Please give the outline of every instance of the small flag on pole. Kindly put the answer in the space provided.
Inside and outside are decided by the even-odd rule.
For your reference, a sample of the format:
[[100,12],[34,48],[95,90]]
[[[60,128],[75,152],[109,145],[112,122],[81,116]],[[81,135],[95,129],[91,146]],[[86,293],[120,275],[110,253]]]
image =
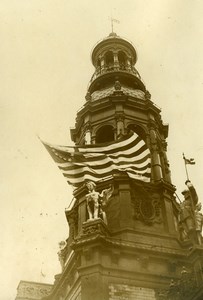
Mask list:
[[185,164],[189,164],[194,165],[195,163],[195,162],[194,158],[190,158],[190,159],[185,158],[184,153],[183,156],[184,161],[185,159]]
[[112,22],[118,23],[119,25],[120,21],[114,18],[111,18]]

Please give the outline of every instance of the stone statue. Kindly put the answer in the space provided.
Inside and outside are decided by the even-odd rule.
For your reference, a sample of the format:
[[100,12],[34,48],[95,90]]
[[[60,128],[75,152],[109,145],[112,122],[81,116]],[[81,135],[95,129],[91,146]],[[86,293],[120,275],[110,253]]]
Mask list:
[[[183,240],[187,240],[190,236],[193,240],[197,240],[199,244],[202,244],[202,236],[201,234],[203,222],[203,216],[201,212],[200,213],[201,207],[201,203],[198,203],[198,196],[194,187],[191,182],[187,179],[186,184],[188,188],[181,193],[184,195],[184,201],[181,203],[180,208],[180,224],[179,224],[181,231],[181,236]],[[196,231],[196,238],[193,238],[193,237]]]
[[182,241],[186,241],[189,240],[189,236],[188,235],[187,230],[184,225],[186,224],[180,222],[178,227],[179,229],[180,234],[180,238]]
[[62,271],[64,270],[65,264],[65,249],[67,244],[66,241],[62,241],[60,242],[59,243],[59,250],[57,254],[58,254],[59,261],[61,266]]
[[107,224],[107,220],[105,211],[108,204],[113,193],[114,189],[112,185],[111,184],[110,188],[106,189],[103,190],[100,195],[101,199],[101,204],[100,209],[101,215],[105,223]]
[[98,219],[100,216],[107,225],[107,220],[105,212],[105,207],[107,206],[109,199],[111,196],[113,192],[113,187],[111,187],[102,191],[100,195],[100,193],[95,191],[96,187],[96,184],[94,182],[90,181],[86,183],[86,185],[88,189],[88,193],[86,196],[87,206],[88,216],[89,216],[88,220]]
[[189,232],[194,230],[195,226],[194,221],[194,211],[190,194],[189,190],[184,190],[182,193],[184,197],[184,199],[180,206],[180,223],[182,226],[184,232],[185,230],[185,233],[189,233]]
[[96,188],[96,184],[94,182],[90,181],[86,183],[87,188],[89,193],[86,195],[87,207],[89,217],[88,220],[97,219],[99,216],[99,199],[100,195],[98,191],[97,193],[95,190]]
[[198,202],[198,197],[195,189],[191,182],[188,179],[186,182],[188,189],[184,190],[182,193],[184,197],[184,200],[181,204],[180,221],[182,223],[184,223],[184,227],[187,233],[194,230],[195,228],[194,211],[195,207]]
[[196,205],[195,212],[195,224],[197,236],[198,243],[201,244],[202,244],[202,236],[201,231],[202,233],[203,219],[203,215],[200,211],[202,207],[201,203],[199,203]]

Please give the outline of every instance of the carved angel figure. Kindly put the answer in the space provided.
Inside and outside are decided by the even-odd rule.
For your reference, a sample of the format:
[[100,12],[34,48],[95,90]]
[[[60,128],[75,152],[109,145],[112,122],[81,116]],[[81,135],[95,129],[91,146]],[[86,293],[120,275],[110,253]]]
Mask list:
[[102,217],[103,221],[104,219],[105,224],[107,224],[107,220],[105,210],[109,202],[114,190],[114,187],[111,185],[108,189],[104,189],[101,193],[100,196],[101,197],[100,200],[100,213]]
[[95,191],[96,188],[96,184],[94,182],[90,181],[86,183],[86,184],[89,193],[86,196],[87,205],[87,209],[89,217],[88,220],[92,220],[101,217],[106,224],[107,224],[107,220],[105,212],[105,207],[106,207],[113,192],[113,188],[112,185],[109,189],[105,189],[100,193]]

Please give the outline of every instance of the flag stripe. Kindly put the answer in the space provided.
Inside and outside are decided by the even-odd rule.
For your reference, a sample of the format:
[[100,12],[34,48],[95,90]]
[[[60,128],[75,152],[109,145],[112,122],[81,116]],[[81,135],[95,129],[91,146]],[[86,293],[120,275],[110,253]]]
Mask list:
[[122,172],[126,174],[131,178],[138,179],[144,181],[150,181],[151,171],[151,161],[150,152],[145,143],[137,134],[133,133],[130,137],[126,137],[122,140],[117,141],[106,145],[89,145],[82,147],[53,146],[46,143],[43,143],[49,152],[67,180],[67,182],[76,187],[77,187],[86,180],[92,180],[96,182],[101,180],[105,180],[105,178],[111,178],[115,172]]
[[88,180],[95,181],[95,182],[108,180],[113,178],[113,175],[111,174],[104,177],[100,180],[99,180],[93,176],[89,174],[85,174],[83,178],[81,179],[83,179],[82,182],[80,177],[80,179],[76,179],[72,180],[74,179],[68,180],[67,178],[67,181],[69,184],[75,186],[73,187],[78,187],[83,183]]
[[127,140],[125,137],[125,139],[118,141],[112,142],[105,146],[102,145],[104,144],[99,144],[87,145],[84,147],[72,147],[55,145],[51,145],[47,143],[44,143],[45,145],[54,150],[56,150],[66,153],[66,154],[72,152],[76,153],[79,152],[86,152],[84,153],[93,152],[105,152],[115,150],[117,151],[120,148],[124,149],[125,147],[131,145],[131,143],[137,144],[140,142],[143,144],[145,144],[143,140],[141,140],[141,138],[135,134],[132,134]]
[[87,149],[83,148],[78,148],[80,152],[83,152],[88,153],[88,152],[92,153],[92,152],[96,153],[100,153],[111,154],[115,152],[123,151],[133,148],[131,147],[136,147],[137,151],[141,146],[145,145],[144,141],[137,137],[133,139],[132,140],[133,136],[126,141],[121,141],[119,144],[118,142],[114,144],[104,147],[97,147],[91,148],[87,147]]
[[[101,179],[101,174],[93,174],[91,171],[83,173],[80,177],[77,177],[73,176],[73,178],[64,174],[64,177],[66,177],[68,182],[69,182],[73,185],[79,184],[79,185],[84,182],[87,178],[92,180],[96,182],[97,181],[103,180],[105,178],[111,176],[113,177],[112,171],[114,170],[111,170],[107,173],[103,174],[102,178]],[[138,179],[143,180],[144,177],[145,179],[145,181],[149,181],[151,175],[147,172],[142,173],[138,172],[133,172],[133,170],[128,170],[126,169],[120,172],[122,172],[128,173],[129,177]]]
[[74,163],[74,166],[72,162],[61,164],[63,163],[58,164],[58,167],[62,170],[67,170],[78,169],[84,166],[87,166],[92,167],[96,169],[101,169],[99,168],[107,167],[113,163],[119,165],[121,165],[125,163],[132,163],[137,165],[141,165],[149,159],[150,161],[150,157],[148,153],[142,153],[146,155],[141,156],[141,154],[138,159],[132,156],[120,156],[117,158],[113,158],[105,156],[101,157],[103,158],[98,159],[98,157],[95,157],[95,161],[92,161],[86,160],[86,162],[82,163]]
[[[128,168],[129,164],[127,163],[123,164],[122,166],[118,166],[112,163],[110,166],[103,168],[97,169],[91,168],[88,166],[86,166],[76,170],[72,169],[74,170],[63,171],[63,174],[70,177],[70,178],[84,176],[82,175],[86,172],[92,172],[94,175],[97,174],[99,175],[111,172],[113,170],[122,170],[126,168]],[[142,173],[142,171],[146,171],[146,167],[147,168],[151,165],[149,164],[148,164],[141,167],[132,166],[131,169],[135,170],[138,172]]]

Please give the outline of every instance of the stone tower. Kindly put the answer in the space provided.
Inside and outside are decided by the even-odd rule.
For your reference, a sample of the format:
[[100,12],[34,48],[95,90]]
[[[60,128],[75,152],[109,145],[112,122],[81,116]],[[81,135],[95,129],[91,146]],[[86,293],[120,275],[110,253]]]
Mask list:
[[[193,224],[192,229],[187,229],[185,219],[180,215],[184,208],[177,201],[175,197],[175,188],[171,181],[169,164],[166,156],[167,146],[168,126],[162,122],[159,108],[152,102],[151,97],[135,67],[137,56],[136,50],[131,43],[112,32],[109,36],[101,41],[94,47],[91,56],[95,71],[90,81],[84,105],[77,114],[75,128],[71,130],[71,137],[77,147],[87,147],[111,145],[115,142],[122,141],[129,132],[134,132],[145,144],[149,150],[151,158],[151,175],[149,181],[139,180],[129,177],[127,173],[114,170],[111,177],[104,180],[102,176],[88,190],[86,184],[80,184],[74,191],[75,200],[71,209],[66,211],[66,217],[70,228],[69,237],[66,242],[62,244],[59,253],[63,273],[57,275],[52,292],[46,299],[66,300],[98,300],[135,299],[139,300],[168,299],[202,299],[202,286],[203,249],[201,243],[197,238],[195,223],[195,205],[198,203],[192,200],[197,196],[194,187],[188,182],[189,204],[194,203],[192,219]],[[90,219],[87,200],[94,191],[94,197],[102,197],[106,191],[109,198],[103,210],[103,218],[98,212],[95,218],[96,205]],[[58,154],[56,161],[62,157]],[[98,203],[98,211],[102,203]],[[60,148],[62,155],[64,150]]]

